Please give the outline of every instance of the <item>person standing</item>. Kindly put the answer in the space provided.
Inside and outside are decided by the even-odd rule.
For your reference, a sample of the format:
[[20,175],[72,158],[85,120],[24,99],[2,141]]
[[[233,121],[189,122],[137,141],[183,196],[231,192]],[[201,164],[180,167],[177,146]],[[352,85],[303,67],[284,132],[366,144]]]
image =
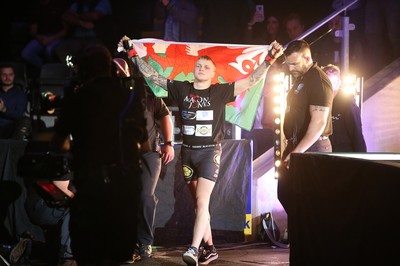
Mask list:
[[332,109],[332,117],[333,133],[330,137],[333,152],[366,152],[367,149],[362,130],[362,126],[360,109],[355,102],[354,95],[346,93],[341,87],[340,69],[335,65],[330,64],[322,67],[323,71],[327,74],[331,82],[334,93],[334,97]]
[[[158,200],[155,194],[155,192],[161,170],[162,165],[166,165],[174,159],[174,149],[172,140],[173,132],[173,126],[169,109],[161,98],[157,98],[148,88],[145,94],[145,109],[146,127],[152,150],[142,155],[146,165],[142,169],[142,176],[141,174],[142,185],[141,204],[139,212],[138,230],[137,241],[138,239],[137,248],[133,255],[133,261],[147,258],[152,256],[152,246],[154,238],[154,224],[156,208]],[[160,146],[160,130],[163,138],[163,145]]]
[[288,213],[288,208],[287,191],[283,191],[287,186],[288,179],[284,177],[285,170],[289,167],[291,153],[318,152],[332,152],[332,146],[329,137],[332,133],[332,124],[331,113],[333,98],[333,91],[331,83],[328,77],[324,72],[312,58],[309,44],[303,40],[295,40],[290,43],[284,52],[286,65],[290,74],[294,77],[293,85],[287,95],[287,103],[283,129],[287,144],[282,156],[282,162],[279,170],[282,174],[278,184],[278,197]]
[[286,58],[285,62],[288,68],[289,72],[294,78],[294,83],[287,96],[287,104],[284,122],[284,133],[288,143],[283,155],[284,162],[288,163],[290,159],[290,154],[295,152],[300,153],[308,151],[331,152],[332,149],[329,137],[332,133],[331,111],[333,99],[333,91],[331,83],[327,76],[312,58],[309,44],[303,40],[297,40],[290,43],[284,53]]
[[[160,74],[142,59],[136,56],[132,58],[142,74],[156,84],[168,91],[168,97],[177,103],[180,111],[182,123],[183,141],[181,150],[182,166],[184,177],[192,196],[195,207],[195,220],[191,245],[182,256],[184,262],[188,265],[206,264],[218,258],[218,255],[213,243],[211,230],[209,209],[210,197],[219,174],[221,151],[221,141],[224,135],[225,104],[234,100],[234,97],[255,84],[265,75],[271,65],[283,52],[282,46],[276,42],[271,42],[271,48],[265,61],[248,76],[233,83],[212,84],[212,79],[215,74],[216,65],[209,56],[200,56],[195,63],[193,82],[169,80]],[[199,249],[203,240],[205,245],[202,253],[199,258]]]
[[[141,180],[142,184],[141,203],[139,210],[139,216],[137,232],[137,242],[132,259],[127,262],[131,263],[143,259],[148,258],[152,256],[152,246],[154,238],[154,224],[156,208],[158,201],[155,192],[161,170],[162,165],[166,165],[174,159],[174,150],[172,138],[173,136],[173,126],[170,111],[162,99],[155,96],[143,79],[136,79],[144,84],[145,89],[144,94],[144,116],[146,120],[146,128],[151,149],[150,151],[141,155],[144,162],[142,169]],[[131,76],[130,70],[126,61],[122,58],[117,57],[113,59],[116,66],[117,76],[124,79]],[[163,140],[163,145],[161,145],[161,136]]]
[[149,150],[142,100],[139,96],[141,82],[136,82],[132,90],[126,89],[113,75],[112,56],[108,48],[103,45],[90,46],[79,56],[77,65],[79,78],[81,85],[64,103],[54,127],[55,133],[51,141],[51,148],[56,151],[66,151],[71,150],[72,158],[72,170],[74,174],[73,184],[76,188],[76,192],[70,206],[70,226],[71,248],[78,265],[118,265],[123,261],[132,256],[132,248],[135,244],[135,239],[141,190],[140,173],[141,175],[140,154]]

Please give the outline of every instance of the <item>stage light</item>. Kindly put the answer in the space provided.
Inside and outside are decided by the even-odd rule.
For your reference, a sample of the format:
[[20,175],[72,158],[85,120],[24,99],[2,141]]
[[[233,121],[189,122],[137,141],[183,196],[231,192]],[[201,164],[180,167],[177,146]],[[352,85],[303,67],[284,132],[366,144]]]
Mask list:
[[281,107],[279,106],[280,107],[275,107],[274,110],[275,115],[276,114],[280,114],[281,112]]
[[281,98],[278,94],[278,96],[276,96],[272,99],[274,99],[274,103],[276,104],[280,104],[281,102]]
[[278,180],[279,175],[278,171],[276,171],[274,175],[276,180],[277,178]]
[[363,77],[357,77],[357,76],[353,74],[349,74],[344,77],[343,76],[342,88],[341,88],[344,92],[353,96],[357,105],[361,108],[362,103],[363,99]]
[[284,112],[286,105],[286,92],[290,89],[289,82],[289,76],[285,76],[284,72],[282,72],[273,76],[273,90],[274,94],[273,99],[274,104],[273,108],[274,116],[274,158],[275,178],[278,178],[278,168],[281,164],[281,159],[282,151],[284,148],[282,144],[283,142],[283,137],[281,133],[283,129],[282,122],[284,118]]
[[357,80],[356,76],[352,74],[347,74],[343,79],[342,89],[348,94],[356,95],[356,94],[357,88],[356,90],[357,84]]

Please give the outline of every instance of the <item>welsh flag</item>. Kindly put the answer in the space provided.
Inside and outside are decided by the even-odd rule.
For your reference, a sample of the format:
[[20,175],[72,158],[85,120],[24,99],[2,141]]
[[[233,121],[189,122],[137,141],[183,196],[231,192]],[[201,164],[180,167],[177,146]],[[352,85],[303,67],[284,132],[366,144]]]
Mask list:
[[[206,55],[212,58],[216,65],[216,74],[212,83],[222,83],[233,82],[247,76],[262,63],[267,55],[269,47],[268,45],[248,45],[226,44],[202,43],[190,43],[170,42],[157,39],[140,39],[138,40],[130,40],[130,46],[134,48],[140,57],[147,61],[158,73],[171,80],[186,81],[193,81],[194,78],[193,73],[195,63],[199,56]],[[236,96],[236,101],[226,104],[226,121],[236,125],[248,131],[252,128],[256,113],[257,108],[261,97],[264,83],[264,78],[259,83]],[[146,80],[149,85],[157,97],[167,97],[169,93],[162,88],[155,85],[150,81]]]

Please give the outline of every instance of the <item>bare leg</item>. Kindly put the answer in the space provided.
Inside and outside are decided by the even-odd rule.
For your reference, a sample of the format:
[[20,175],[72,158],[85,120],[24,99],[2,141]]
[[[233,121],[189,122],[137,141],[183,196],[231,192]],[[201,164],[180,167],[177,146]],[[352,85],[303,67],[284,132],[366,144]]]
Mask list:
[[195,203],[196,213],[194,228],[193,233],[192,246],[199,248],[202,240],[208,245],[212,245],[212,237],[210,223],[209,205],[210,199],[211,194],[216,183],[201,177],[196,180],[198,181],[193,181],[189,184],[189,188],[191,192],[193,199]]

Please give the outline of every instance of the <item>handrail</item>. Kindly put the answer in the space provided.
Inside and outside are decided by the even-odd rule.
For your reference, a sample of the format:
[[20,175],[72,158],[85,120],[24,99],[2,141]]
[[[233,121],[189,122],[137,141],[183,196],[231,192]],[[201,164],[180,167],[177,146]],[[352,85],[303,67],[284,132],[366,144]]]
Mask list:
[[[301,40],[303,39],[318,29],[325,24],[344,11],[351,6],[359,1],[360,0],[355,0],[340,9],[334,12],[319,22],[317,23],[312,27],[294,39],[297,40]],[[341,72],[343,73],[347,73],[348,71],[348,49],[349,49],[348,45],[349,39],[348,41],[349,36],[348,31],[349,31],[348,18],[344,17],[344,23],[342,31],[347,31],[342,34],[343,41],[342,39],[343,46],[342,44],[342,67]],[[283,47],[286,49],[290,42]]]

